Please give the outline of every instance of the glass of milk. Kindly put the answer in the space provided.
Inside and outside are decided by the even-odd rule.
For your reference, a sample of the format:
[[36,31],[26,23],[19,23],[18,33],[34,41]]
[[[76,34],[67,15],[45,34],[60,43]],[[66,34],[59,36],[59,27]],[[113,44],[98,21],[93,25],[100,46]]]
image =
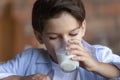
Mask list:
[[79,62],[78,61],[74,61],[70,59],[75,56],[77,55],[69,55],[65,54],[67,53],[67,50],[65,50],[65,46],[63,46],[57,49],[55,49],[56,54],[58,62],[58,64],[59,64],[61,69],[66,72],[70,72],[73,71],[77,69],[78,66],[79,68]]

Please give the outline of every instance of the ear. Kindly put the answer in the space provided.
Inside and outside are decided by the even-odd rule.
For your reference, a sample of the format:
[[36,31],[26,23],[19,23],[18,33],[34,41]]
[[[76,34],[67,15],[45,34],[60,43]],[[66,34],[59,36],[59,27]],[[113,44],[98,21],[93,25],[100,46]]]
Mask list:
[[40,44],[43,44],[42,38],[42,34],[37,31],[34,31],[35,36],[37,40],[38,40]]
[[82,31],[82,37],[84,37],[86,30],[86,21],[85,19],[82,23],[82,27],[81,25]]

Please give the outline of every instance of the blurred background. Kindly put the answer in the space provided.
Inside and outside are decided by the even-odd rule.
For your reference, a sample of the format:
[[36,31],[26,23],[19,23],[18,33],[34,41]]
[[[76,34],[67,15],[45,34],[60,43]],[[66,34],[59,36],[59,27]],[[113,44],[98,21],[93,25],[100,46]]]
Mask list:
[[[12,58],[23,50],[32,47],[43,47],[43,45],[40,45],[35,38],[35,36],[34,36],[31,24],[31,13],[33,5],[33,3],[36,1],[34,0],[0,0],[0,62],[5,61],[6,61]],[[113,52],[119,55],[120,55],[120,0],[83,0],[83,1],[85,5],[87,14],[86,18],[87,22],[87,29],[86,36],[83,38],[87,41],[92,44],[99,44],[107,46],[113,50]]]

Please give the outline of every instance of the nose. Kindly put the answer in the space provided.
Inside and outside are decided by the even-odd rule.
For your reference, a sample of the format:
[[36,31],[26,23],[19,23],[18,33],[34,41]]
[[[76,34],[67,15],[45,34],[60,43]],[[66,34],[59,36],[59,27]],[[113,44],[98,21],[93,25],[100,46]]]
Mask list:
[[65,36],[63,36],[62,41],[63,44],[67,44],[70,39],[69,37]]

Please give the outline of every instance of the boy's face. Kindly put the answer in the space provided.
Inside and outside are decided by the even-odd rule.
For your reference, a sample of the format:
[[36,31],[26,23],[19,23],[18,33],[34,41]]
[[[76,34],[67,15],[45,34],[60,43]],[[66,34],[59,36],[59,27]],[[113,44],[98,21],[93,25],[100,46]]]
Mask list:
[[55,52],[55,49],[59,47],[63,42],[66,43],[69,41],[67,40],[75,39],[79,39],[81,41],[83,36],[84,36],[85,31],[86,27],[86,24],[84,20],[82,24],[79,24],[81,23],[77,21],[74,17],[67,13],[62,13],[59,17],[50,19],[46,21],[44,30],[42,36],[41,35],[42,41],[45,45],[50,54],[54,60],[58,60],[56,58]]

